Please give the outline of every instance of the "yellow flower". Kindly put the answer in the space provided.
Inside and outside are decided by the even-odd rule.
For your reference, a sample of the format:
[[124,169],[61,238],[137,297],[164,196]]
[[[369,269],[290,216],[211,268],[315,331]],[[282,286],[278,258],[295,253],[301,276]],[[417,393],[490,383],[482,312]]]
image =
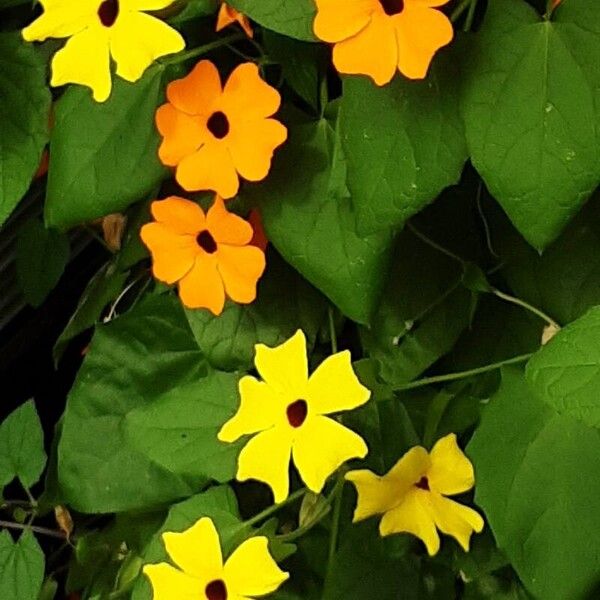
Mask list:
[[248,600],[253,597],[266,595],[276,590],[290,575],[280,570],[268,551],[268,539],[263,536],[252,537],[241,544],[224,563],[218,534],[212,520],[205,516],[189,529],[181,533],[167,532],[162,535],[167,554],[179,568],[174,567],[167,563],[147,565],[142,569],[151,581],[154,600]]
[[449,434],[437,442],[430,453],[423,447],[417,446],[408,451],[387,474],[381,477],[367,470],[350,471],[345,477],[356,486],[358,497],[357,506],[354,515],[354,523],[377,514],[383,514],[379,529],[382,536],[404,532],[410,533],[420,538],[425,544],[430,555],[436,554],[440,546],[440,540],[436,529],[455,538],[466,552],[469,548],[470,537],[473,531],[480,533],[485,525],[482,518],[475,510],[444,497],[465,492],[474,486],[474,475],[471,463],[458,447],[455,434]]
[[369,450],[360,436],[326,415],[355,408],[367,402],[371,392],[360,384],[352,368],[350,354],[347,350],[328,357],[309,378],[305,336],[300,329],[294,336],[278,347],[270,348],[262,344],[256,344],[255,366],[263,381],[250,376],[243,377],[239,384],[241,404],[237,413],[223,426],[218,435],[221,441],[232,442],[245,435],[256,434],[241,451],[238,462],[237,480],[255,479],[270,485],[277,503],[286,499],[289,492],[289,465],[291,457],[305,485],[316,494],[322,490],[327,479],[342,463],[353,458],[364,458]]
[[172,4],[173,0],[40,0],[44,8],[44,13],[21,33],[26,41],[43,41],[49,38],[70,38],[62,49],[55,54],[52,63],[51,86],[60,86],[71,82],[91,87],[96,102],[104,102],[110,95],[112,86],[110,67],[111,55],[116,63],[116,74],[131,83],[139,80],[149,65],[157,58],[181,51],[186,45],[179,33],[158,19],[142,12],[162,9]]

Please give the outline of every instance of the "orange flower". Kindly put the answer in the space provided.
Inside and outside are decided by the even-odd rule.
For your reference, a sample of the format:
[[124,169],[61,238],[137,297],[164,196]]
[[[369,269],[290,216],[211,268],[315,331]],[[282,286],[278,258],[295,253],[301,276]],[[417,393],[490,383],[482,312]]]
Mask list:
[[176,180],[187,191],[212,190],[227,199],[237,195],[240,176],[250,181],[263,181],[270,169],[273,153],[287,138],[287,129],[277,120],[270,118],[279,108],[281,101],[280,93],[261,79],[256,65],[252,63],[241,64],[234,70],[223,89],[218,71],[212,62],[203,59],[185,78],[171,82],[167,88],[168,103],[159,108],[156,115],[157,127],[164,139],[159,149],[159,156],[165,165],[176,167]]
[[151,210],[155,222],[144,225],[141,230],[141,238],[152,254],[154,277],[168,284],[178,282],[179,294],[184,305],[189,308],[207,308],[216,316],[222,313],[226,295],[234,301],[243,304],[251,303],[256,297],[256,285],[265,268],[265,252],[250,244],[254,231],[247,221],[227,211],[221,198],[216,196],[213,204],[206,214],[195,202],[172,196],[164,200],[152,202]]
[[226,2],[223,1],[219,13],[216,27],[216,31],[219,32],[223,29],[236,22],[240,25],[249,38],[253,38],[253,30],[248,17],[247,17],[234,8],[229,6]]
[[333,63],[340,73],[369,75],[379,86],[390,82],[397,68],[402,74],[411,79],[424,79],[435,52],[452,41],[453,29],[450,21],[441,11],[434,9],[445,4],[450,0],[315,0],[318,12],[314,22],[314,33],[322,40],[335,44],[333,51]]

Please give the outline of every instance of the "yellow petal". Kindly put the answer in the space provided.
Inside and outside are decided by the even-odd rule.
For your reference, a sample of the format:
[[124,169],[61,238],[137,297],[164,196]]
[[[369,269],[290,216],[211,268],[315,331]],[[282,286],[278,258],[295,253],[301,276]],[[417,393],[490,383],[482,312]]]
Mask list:
[[121,13],[111,32],[111,39],[110,46],[112,55],[117,65],[117,74],[127,81],[134,82],[140,79],[144,72],[153,61],[160,57],[178,52],[185,48],[185,41],[177,31],[155,17],[140,12],[129,11]]
[[236,414],[230,420],[225,423],[218,434],[218,439],[224,442],[234,442],[242,436],[266,430],[281,422],[285,411],[285,405],[277,394],[265,383],[259,381],[251,376],[244,376],[239,382],[239,391],[241,399],[241,404]]
[[79,32],[98,21],[98,0],[79,0],[75,3],[71,0],[41,0],[44,7],[44,13],[22,31],[23,38],[27,41],[43,41],[50,37],[57,38],[69,37]]
[[120,0],[126,7],[126,8],[137,11],[156,11],[161,10],[169,6],[174,3],[174,0]]
[[430,488],[444,495],[452,495],[462,493],[472,488],[474,484],[474,474],[472,464],[457,445],[456,435],[452,433],[439,440],[435,445],[430,453],[431,465],[427,473]]
[[[166,532],[162,535],[167,553],[176,565],[181,568],[183,572],[198,579],[202,583],[222,578],[223,572],[223,563],[219,536],[212,520],[207,517],[203,517],[190,528],[180,533]],[[177,595],[173,593],[172,597]]]
[[440,11],[412,2],[406,6],[404,11],[394,19],[397,34],[398,52],[398,68],[402,74],[411,79],[421,79],[425,77],[435,53],[442,47],[450,43],[453,38],[453,29],[450,20]]
[[106,101],[110,95],[112,86],[110,69],[108,36],[100,24],[99,26],[90,27],[72,36],[61,50],[56,53],[52,61],[52,74],[51,85],[56,87],[69,83],[76,83],[92,88],[94,100],[101,102]]
[[420,446],[415,446],[405,453],[402,457],[383,478],[385,482],[395,487],[399,496],[403,495],[419,481],[426,473],[431,464],[429,456],[426,450]]
[[338,42],[354,36],[366,27],[377,7],[372,0],[315,0],[318,12],[315,18],[313,28],[316,36],[320,39],[327,42]]
[[263,344],[256,344],[255,349],[255,365],[262,379],[278,393],[292,401],[299,399],[306,399],[308,376],[308,370],[306,340],[304,333],[299,329],[295,334],[281,345],[271,348]]
[[360,383],[352,367],[351,360],[351,355],[349,351],[343,351],[331,356],[324,360],[309,378],[307,398],[313,411],[317,414],[326,414],[353,409],[366,403],[370,397],[370,391]]
[[434,555],[438,552],[440,545],[440,540],[432,517],[429,512],[420,500],[421,495],[425,495],[428,493],[420,490],[414,490],[406,495],[403,502],[398,506],[385,514],[380,523],[380,534],[383,536],[399,533],[409,533],[414,535],[421,539],[424,543],[430,556]]
[[276,504],[282,502],[287,498],[289,491],[289,465],[292,442],[292,434],[289,427],[280,426],[259,433],[252,438],[241,451],[238,460],[237,480],[242,481],[253,479],[266,483],[272,490]]
[[395,74],[398,60],[398,48],[396,40],[396,35],[391,19],[384,12],[373,14],[370,23],[356,35],[336,44],[333,51],[333,61],[336,68],[340,73],[351,74],[362,74],[370,76],[377,85],[383,85],[389,82]]
[[281,570],[271,556],[268,549],[268,541],[266,537],[261,536],[251,538],[242,543],[231,555],[226,562],[224,569],[224,580],[228,590],[242,597],[252,597],[266,595],[278,589],[282,583],[288,579],[289,574]]
[[160,563],[158,564],[148,565],[144,566],[143,571],[150,581],[153,589],[153,600],[171,600],[176,597],[179,600],[198,600],[203,592],[203,588],[200,582],[196,579],[185,574],[166,563]]
[[309,417],[297,431],[292,450],[294,462],[302,479],[309,489],[317,494],[321,492],[328,477],[334,472],[345,462],[354,458],[364,458],[368,452],[367,445],[359,435],[330,418],[322,416]]
[[470,537],[474,531],[478,533],[481,532],[484,526],[484,520],[476,511],[471,508],[435,493],[430,493],[429,496],[432,516],[437,526],[442,532],[455,538],[465,551],[469,550]]

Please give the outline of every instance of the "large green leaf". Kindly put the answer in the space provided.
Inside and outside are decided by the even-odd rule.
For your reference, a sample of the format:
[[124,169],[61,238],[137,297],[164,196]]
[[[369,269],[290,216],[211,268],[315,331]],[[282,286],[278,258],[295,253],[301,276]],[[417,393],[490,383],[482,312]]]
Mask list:
[[483,508],[500,548],[504,550],[526,586],[536,597],[546,600],[583,599],[597,581],[600,570],[600,480],[597,475],[600,469],[600,432],[568,416],[559,414],[532,394],[521,371],[512,369],[504,371],[501,389],[491,400],[483,415],[482,421],[467,449],[468,454],[474,463],[476,475],[476,502]]
[[290,131],[290,138],[278,155],[271,174],[264,184],[249,189],[246,193],[253,202],[260,203],[265,227],[269,238],[284,258],[337,305],[344,314],[356,321],[364,323],[368,321],[381,295],[391,254],[391,236],[385,232],[361,238],[356,232],[354,216],[345,184],[346,167],[338,137],[326,119],[318,122],[294,127]]
[[392,385],[401,384],[414,379],[450,350],[464,329],[468,326],[471,308],[471,294],[461,284],[462,270],[459,263],[450,259],[424,243],[408,231],[404,231],[399,237],[394,257],[392,270],[380,305],[369,326],[361,328],[361,339],[366,350],[380,365],[380,374],[384,381]]
[[63,273],[68,261],[70,252],[69,240],[66,234],[46,229],[41,221],[37,219],[31,219],[20,229],[16,249],[16,265],[19,284],[27,302],[35,307],[40,306],[58,282]]
[[2,34],[0,38],[0,128],[0,226],[6,220],[27,190],[38,167],[43,149],[48,140],[51,96],[46,84],[46,67],[42,56],[36,50],[32,44],[25,43],[19,33]]
[[432,201],[447,186],[457,182],[467,157],[467,153],[462,121],[459,114],[456,86],[456,72],[449,60],[435,63],[426,81],[416,82],[397,76],[390,85],[379,87],[366,78],[348,77],[344,79],[344,91],[340,115],[342,140],[348,163],[348,183],[356,210],[358,231],[362,233],[371,233],[394,226],[401,226],[410,217]]
[[571,0],[562,3],[556,12],[554,21],[543,20],[537,12],[523,0],[491,0],[482,27],[468,49],[463,102],[468,143],[474,165],[515,225],[532,245],[539,249],[546,247],[560,232],[589,196],[600,181],[600,4],[586,0]]
[[83,512],[100,513],[147,507],[189,495],[200,489],[211,477],[209,461],[205,462],[198,456],[198,464],[193,473],[175,473],[158,464],[134,445],[128,434],[127,421],[129,413],[148,407],[165,394],[176,394],[178,388],[197,382],[208,374],[208,368],[195,342],[179,303],[176,299],[163,295],[149,299],[119,319],[98,328],[68,399],[58,453],[59,480],[66,499],[73,507]]
[[0,489],[17,477],[24,487],[29,488],[39,480],[46,463],[46,455],[44,449],[43,430],[33,401],[29,400],[10,414],[0,425]]
[[228,3],[263,26],[276,32],[294,38],[307,41],[314,41],[315,37],[313,33],[312,25],[316,12],[316,5],[313,0],[228,0]]
[[298,329],[303,329],[310,343],[314,342],[320,326],[325,318],[327,306],[325,299],[292,268],[275,253],[269,251],[267,259],[267,271],[259,283],[256,301],[249,305],[240,305],[228,301],[222,314],[217,317],[204,310],[186,310],[186,315],[199,347],[211,365],[218,369],[231,370],[251,368],[254,357],[254,345],[261,342],[273,347],[289,338]]
[[51,139],[47,197],[45,211],[46,222],[51,226],[64,228],[122,210],[149,193],[166,174],[158,158],[159,135],[154,124],[155,109],[164,100],[165,66],[155,65],[134,85],[116,77],[111,98],[103,104],[95,103],[86,87],[71,86],[56,105],[56,117]]
[[0,597],[7,600],[35,600],[38,596],[42,587],[44,572],[44,555],[37,541],[29,529],[24,531],[16,544],[6,529],[0,532]]
[[559,412],[576,418],[591,426],[600,427],[600,306],[592,309],[582,317],[561,330],[551,341],[534,355],[527,366],[527,375],[529,383],[536,393]]

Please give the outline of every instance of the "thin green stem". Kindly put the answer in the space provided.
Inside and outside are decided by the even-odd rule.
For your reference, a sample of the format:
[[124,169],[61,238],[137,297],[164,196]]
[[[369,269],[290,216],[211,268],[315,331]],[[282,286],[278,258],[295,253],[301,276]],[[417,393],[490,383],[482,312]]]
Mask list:
[[328,318],[330,338],[332,354],[336,354],[338,351],[337,341],[337,337],[335,325],[334,314],[333,308],[329,305],[328,314]]
[[478,0],[471,0],[468,13],[463,27],[463,31],[466,32],[470,31],[472,27]]
[[456,261],[463,265],[465,264],[465,261],[457,255],[442,246],[434,241],[415,227],[411,222],[407,223],[407,228],[418,238],[423,242],[439,252]]
[[499,369],[505,366],[526,362],[534,353],[530,353],[522,355],[466,371],[458,372],[425,378],[413,381],[394,388],[394,391],[405,391],[439,383],[444,383],[459,380]]
[[451,14],[450,19],[453,23],[457,21],[462,15],[469,6],[470,6],[471,0],[463,0],[455,9]]
[[9,521],[0,520],[0,527],[11,529],[22,530],[30,530],[41,535],[45,535],[51,537],[63,540],[66,539],[66,535],[62,531],[54,530],[42,527],[22,524]]
[[92,237],[108,251],[111,255],[114,254],[114,250],[106,243],[102,236],[100,236],[92,226],[86,224],[83,227],[91,237]]
[[192,49],[186,52],[179,53],[171,58],[160,61],[162,65],[166,66],[171,65],[178,64],[205,54],[211,51],[230,44],[245,38],[245,35],[242,31],[234,34],[224,37],[207,44]]
[[281,503],[273,505],[264,510],[253,517],[245,521],[245,525],[252,526],[261,521],[265,520],[286,506],[294,502],[300,498],[306,493],[306,489],[303,488],[293,493],[285,500]]
[[551,326],[557,329],[560,329],[560,325],[549,316],[539,309],[531,305],[525,301],[505,293],[493,287],[492,293],[499,298],[507,302],[514,304],[523,308],[537,316]]
[[340,520],[344,475],[341,473],[336,484],[332,518],[332,524],[330,536],[328,556],[327,570],[328,574],[331,570],[334,558],[336,552],[339,533],[339,526]]

